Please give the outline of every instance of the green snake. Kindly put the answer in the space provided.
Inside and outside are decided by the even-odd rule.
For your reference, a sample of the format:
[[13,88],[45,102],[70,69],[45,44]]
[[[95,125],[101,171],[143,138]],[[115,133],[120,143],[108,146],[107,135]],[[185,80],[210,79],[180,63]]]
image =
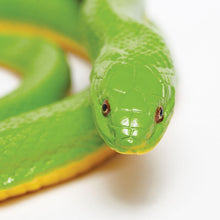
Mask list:
[[[18,89],[0,100],[0,200],[37,190],[43,187],[63,181],[73,177],[92,168],[117,152],[125,154],[141,154],[149,151],[157,144],[164,134],[172,115],[175,101],[175,73],[169,50],[155,25],[145,17],[143,1],[136,0],[11,0],[0,0],[0,64],[7,68],[11,69],[23,77],[22,83]],[[89,88],[75,95],[64,98],[68,91],[70,83],[69,69],[64,52],[57,45],[67,51],[71,51],[92,62],[91,84]]]

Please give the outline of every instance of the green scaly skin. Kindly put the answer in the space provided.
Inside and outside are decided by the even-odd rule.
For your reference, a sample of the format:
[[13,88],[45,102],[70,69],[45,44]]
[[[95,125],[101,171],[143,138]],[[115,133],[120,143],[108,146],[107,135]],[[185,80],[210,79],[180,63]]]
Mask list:
[[61,167],[64,167],[73,162],[76,162],[82,160],[87,156],[98,151],[105,146],[102,140],[98,135],[92,119],[92,115],[90,105],[89,91],[87,90],[74,97],[74,96],[65,99],[59,102],[37,110],[14,117],[8,118],[0,123],[0,156],[1,154],[0,163],[0,190],[5,190],[30,181],[39,176],[45,175]]
[[[28,23],[44,27],[69,37],[86,48],[93,65],[91,77],[91,89],[59,102],[46,107],[6,119],[0,123],[0,173],[1,191],[26,182],[64,166],[74,161],[79,161],[102,148],[104,144],[102,139],[113,149],[121,153],[131,153],[136,154],[146,152],[154,147],[162,137],[168,125],[173,111],[175,94],[174,81],[174,71],[169,52],[162,38],[154,26],[150,23],[145,23],[144,12],[141,1],[129,0],[87,0],[81,2],[69,0],[49,0],[45,1],[25,0],[13,0],[13,8],[10,1],[0,0],[0,19]],[[156,109],[161,106],[164,108],[164,120],[156,125],[154,118]],[[102,104],[107,98],[112,109],[107,118],[102,115]],[[47,97],[44,102],[40,91],[35,99],[42,100],[42,104],[47,104]],[[33,105],[22,110],[18,114],[37,107]],[[13,104],[13,99],[6,97],[4,101],[7,105],[7,100]],[[61,65],[65,66],[65,58],[61,57]],[[10,61],[9,65],[19,70]],[[61,90],[65,91],[66,81]],[[25,89],[26,83],[19,88]],[[37,87],[41,90],[41,83]],[[33,97],[30,92],[29,98]],[[61,16],[58,20],[59,12]],[[41,78],[39,82],[44,82]],[[94,123],[92,119],[93,113]]]
[[7,96],[1,99],[0,104],[0,121],[9,117],[14,116],[29,110],[35,109],[35,108],[49,104],[62,98],[66,95],[70,85],[70,79],[69,68],[64,53],[54,45],[42,39],[38,38],[10,35],[0,35],[0,63],[4,66],[11,68],[22,76],[23,80],[19,88]]

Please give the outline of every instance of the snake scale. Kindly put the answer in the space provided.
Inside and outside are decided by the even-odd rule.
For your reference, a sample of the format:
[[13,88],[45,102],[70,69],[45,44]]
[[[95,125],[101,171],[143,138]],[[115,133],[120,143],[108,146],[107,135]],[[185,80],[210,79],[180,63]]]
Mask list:
[[[22,81],[20,87],[0,100],[0,200],[24,194],[71,178],[92,168],[113,155],[117,152],[124,154],[142,154],[148,152],[159,142],[166,130],[173,112],[175,100],[175,72],[169,50],[155,25],[146,18],[143,5],[144,1],[137,0],[11,0],[0,0],[0,64],[22,76]],[[69,69],[65,54],[62,50],[74,53],[91,62],[92,67],[90,88],[69,97],[65,97],[69,89],[70,83]]]

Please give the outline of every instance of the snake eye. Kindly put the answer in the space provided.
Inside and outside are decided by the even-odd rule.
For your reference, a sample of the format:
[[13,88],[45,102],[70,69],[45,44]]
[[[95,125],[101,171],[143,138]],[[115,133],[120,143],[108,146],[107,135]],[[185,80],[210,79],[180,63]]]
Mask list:
[[164,118],[164,114],[163,107],[158,107],[155,114],[155,122],[158,123],[162,122]]
[[104,116],[107,117],[110,112],[110,106],[108,100],[105,100],[102,105],[102,111]]

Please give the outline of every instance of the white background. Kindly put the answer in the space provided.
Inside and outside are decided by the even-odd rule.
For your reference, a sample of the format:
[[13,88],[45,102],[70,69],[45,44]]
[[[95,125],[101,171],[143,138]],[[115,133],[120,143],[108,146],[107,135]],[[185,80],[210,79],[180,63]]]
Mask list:
[[[145,219],[149,220],[162,219],[185,219],[220,219],[220,117],[220,86],[219,82],[220,68],[220,2],[216,0],[203,1],[199,0],[187,0],[183,1],[171,0],[148,0],[147,5],[147,13],[161,28],[171,48],[175,61],[178,78],[177,99],[175,113],[167,132],[162,140],[154,150],[146,155],[140,156],[118,156],[88,174],[67,183],[16,199],[10,200],[0,206],[0,219],[55,219],[127,219]],[[77,90],[82,89],[88,82],[88,67],[80,65],[78,61],[71,58],[71,66],[77,66],[78,72],[83,71],[85,75],[81,73],[74,77]],[[0,72],[0,94],[4,94],[8,88],[15,88],[17,81]],[[82,80],[83,76],[87,77],[86,81]]]

